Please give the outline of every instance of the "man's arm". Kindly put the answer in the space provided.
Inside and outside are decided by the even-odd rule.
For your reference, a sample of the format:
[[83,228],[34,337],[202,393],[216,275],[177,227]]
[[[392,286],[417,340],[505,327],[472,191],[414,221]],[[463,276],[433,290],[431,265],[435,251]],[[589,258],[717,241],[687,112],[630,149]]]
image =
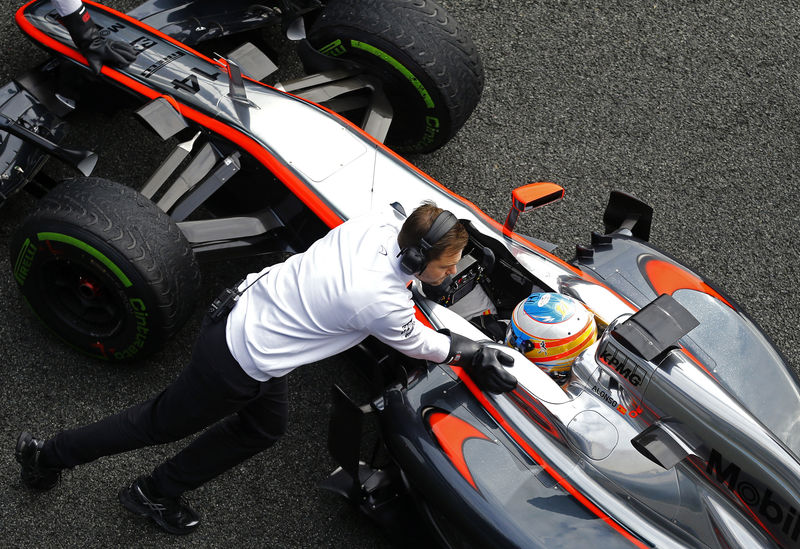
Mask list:
[[444,362],[450,351],[450,341],[447,335],[439,333],[421,324],[414,316],[413,308],[406,310],[400,310],[386,311],[371,322],[368,328],[371,334],[381,341],[401,352],[414,358],[424,359],[439,363]]
[[55,6],[56,10],[61,17],[76,12],[82,5],[81,0],[52,0],[53,5]]
[[517,379],[504,368],[513,366],[513,359],[507,354],[446,330],[437,332],[416,321],[412,311],[395,311],[384,316],[375,321],[371,328],[371,333],[378,339],[406,355],[439,363],[445,362],[463,367],[481,389],[495,393],[501,393],[516,389]]

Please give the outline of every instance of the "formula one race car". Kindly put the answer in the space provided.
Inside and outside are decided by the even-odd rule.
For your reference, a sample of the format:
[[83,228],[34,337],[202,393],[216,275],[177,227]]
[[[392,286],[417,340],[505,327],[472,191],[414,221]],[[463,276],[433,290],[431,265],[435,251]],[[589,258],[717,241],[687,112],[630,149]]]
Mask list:
[[[412,285],[419,321],[500,347],[514,307],[534,292],[558,293],[581,302],[592,314],[600,335],[574,362],[569,376],[559,383],[510,346],[518,388],[501,396],[481,392],[462,368],[408,359],[373,340],[366,340],[355,357],[374,385],[363,405],[336,389],[329,448],[341,466],[326,483],[383,524],[397,524],[404,503],[411,501],[443,545],[450,547],[573,547],[591,541],[606,547],[794,547],[800,537],[800,427],[800,382],[776,349],[735,303],[694,272],[648,244],[653,209],[628,194],[613,192],[604,215],[605,228],[567,264],[553,255],[548,244],[513,232],[519,214],[562,198],[563,189],[552,183],[535,183],[516,190],[508,217],[501,225],[412,166],[376,139],[332,111],[305,99],[347,97],[367,116],[364,126],[382,137],[384,100],[373,84],[367,103],[358,93],[371,78],[358,75],[345,96],[331,95],[343,67],[289,87],[296,95],[241,77],[242,67],[261,66],[260,55],[249,47],[240,61],[212,59],[133,19],[91,3],[91,17],[107,31],[140,48],[136,62],[124,69],[103,68],[100,79],[137,95],[145,103],[137,113],[166,138],[176,136],[179,144],[139,192],[98,178],[74,179],[51,190],[18,232],[12,252],[15,277],[32,305],[48,323],[69,328],[61,334],[88,352],[114,360],[138,356],[157,347],[182,316],[196,280],[194,258],[299,250],[345,219],[386,203],[408,212],[426,198],[453,212],[466,225],[470,238],[457,274],[437,288]],[[9,134],[87,170],[92,156],[58,147],[57,94],[44,101],[43,84],[28,92],[22,82],[4,89],[2,111]],[[36,1],[19,10],[18,23],[31,38],[77,67],[84,64],[46,1]],[[372,458],[361,459],[365,418],[376,419],[379,437]],[[223,217],[219,212],[243,202],[248,208]],[[38,164],[32,158],[21,171],[33,171]],[[442,126],[440,117],[420,134]],[[321,14],[314,25],[326,25]]]

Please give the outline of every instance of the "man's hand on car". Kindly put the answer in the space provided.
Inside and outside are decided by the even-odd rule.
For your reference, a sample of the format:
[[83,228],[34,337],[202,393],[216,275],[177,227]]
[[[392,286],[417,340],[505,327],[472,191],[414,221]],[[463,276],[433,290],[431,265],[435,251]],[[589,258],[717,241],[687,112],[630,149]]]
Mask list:
[[119,67],[124,67],[136,60],[137,52],[130,44],[122,41],[112,40],[101,35],[98,28],[92,20],[84,5],[79,10],[63,17],[62,21],[76,45],[77,49],[86,57],[90,67],[95,74],[99,74],[103,65],[107,64]]
[[502,351],[477,342],[448,330],[439,330],[451,338],[450,352],[446,361],[451,364],[463,367],[478,386],[482,390],[498,394],[513,390],[518,385],[515,377],[504,369],[513,366],[513,358]]
[[506,371],[505,367],[513,367],[514,361],[511,356],[497,349],[482,345],[473,358],[472,364],[465,367],[470,376],[482,390],[498,394],[513,390],[517,385],[516,377]]

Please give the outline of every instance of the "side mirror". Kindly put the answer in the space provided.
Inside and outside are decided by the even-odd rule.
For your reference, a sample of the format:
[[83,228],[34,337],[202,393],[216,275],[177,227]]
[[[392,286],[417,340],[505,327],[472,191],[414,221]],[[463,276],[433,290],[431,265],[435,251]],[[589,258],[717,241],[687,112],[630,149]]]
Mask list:
[[564,189],[560,186],[554,183],[548,182],[536,182],[512,190],[512,206],[508,214],[504,224],[504,229],[512,231],[517,221],[519,214],[528,211],[532,210],[557,201],[563,198],[564,194]]

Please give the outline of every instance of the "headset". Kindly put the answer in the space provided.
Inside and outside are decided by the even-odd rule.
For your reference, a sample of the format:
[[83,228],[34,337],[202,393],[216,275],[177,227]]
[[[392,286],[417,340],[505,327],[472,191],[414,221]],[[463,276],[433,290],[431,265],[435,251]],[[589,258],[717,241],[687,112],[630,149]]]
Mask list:
[[398,255],[400,258],[400,266],[402,271],[407,274],[417,274],[423,272],[429,260],[427,255],[431,248],[453,228],[458,222],[457,216],[444,209],[435,219],[430,228],[417,244],[412,245],[400,251]]

